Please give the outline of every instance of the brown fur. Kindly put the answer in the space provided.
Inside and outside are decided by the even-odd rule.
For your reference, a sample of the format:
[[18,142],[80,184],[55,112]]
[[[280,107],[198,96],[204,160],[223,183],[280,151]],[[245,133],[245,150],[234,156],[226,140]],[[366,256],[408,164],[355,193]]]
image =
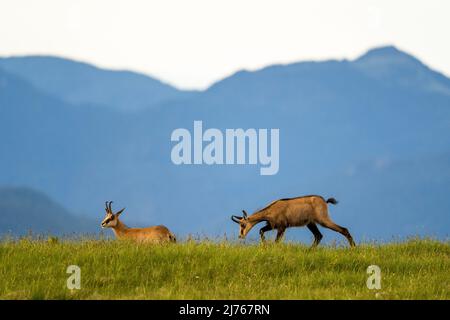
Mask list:
[[149,227],[145,228],[129,228],[123,223],[119,220],[119,215],[123,212],[124,208],[118,212],[114,214],[111,208],[111,201],[108,207],[108,202],[106,205],[106,215],[104,219],[101,224],[103,228],[112,228],[115,235],[118,239],[125,240],[132,240],[140,242],[150,242],[155,243],[172,242],[176,242],[176,238],[170,231],[168,228],[162,225]]
[[288,199],[281,199],[273,202],[266,207],[249,216],[245,212],[243,217],[232,216],[232,220],[240,224],[240,238],[244,238],[247,234],[257,223],[266,221],[266,225],[260,229],[260,236],[262,241],[265,241],[264,233],[271,230],[276,229],[277,233],[276,241],[278,242],[282,237],[286,229],[290,227],[298,227],[307,226],[309,230],[313,233],[315,239],[313,245],[316,246],[321,242],[322,235],[317,227],[317,224],[343,234],[347,239],[351,247],[355,245],[352,237],[347,229],[336,224],[329,217],[327,203],[337,204],[337,202],[333,197],[326,201],[323,197],[315,195],[311,195]]

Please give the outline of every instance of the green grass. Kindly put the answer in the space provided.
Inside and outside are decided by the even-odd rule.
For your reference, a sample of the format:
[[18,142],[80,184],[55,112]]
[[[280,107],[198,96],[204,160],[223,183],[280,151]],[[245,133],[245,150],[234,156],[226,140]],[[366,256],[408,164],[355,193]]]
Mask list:
[[[322,246],[310,251],[306,246],[294,243],[274,244],[242,244],[226,242],[187,242],[160,246],[103,240],[59,241],[52,239],[48,241],[25,240],[0,242],[0,299],[7,299],[450,299],[450,243],[420,239],[388,244],[363,244],[354,249],[343,247]],[[377,264],[382,270],[382,289],[370,291],[366,286],[367,266]],[[81,290],[69,290],[66,286],[67,275],[66,270],[69,265],[78,265],[81,269]]]

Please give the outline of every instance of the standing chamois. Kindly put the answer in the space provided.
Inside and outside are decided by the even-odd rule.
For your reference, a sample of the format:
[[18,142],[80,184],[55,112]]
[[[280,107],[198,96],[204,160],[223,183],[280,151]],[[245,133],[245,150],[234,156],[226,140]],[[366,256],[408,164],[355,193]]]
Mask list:
[[300,227],[306,225],[313,234],[315,239],[311,247],[317,246],[323,237],[318,228],[317,224],[340,233],[346,237],[351,247],[356,246],[352,237],[347,229],[336,224],[329,218],[327,203],[337,204],[336,199],[330,198],[325,201],[324,197],[313,195],[276,200],[264,208],[248,216],[244,209],[242,217],[232,215],[231,219],[240,225],[240,231],[239,238],[243,239],[252,228],[259,222],[266,221],[266,225],[259,230],[261,241],[265,241],[264,233],[277,228],[276,242],[280,241],[286,229],[290,227]]
[[102,228],[112,228],[114,233],[118,239],[123,239],[134,240],[140,242],[151,242],[155,243],[172,242],[176,242],[175,236],[171,233],[167,227],[161,225],[144,228],[129,228],[119,220],[119,215],[126,209],[124,208],[114,214],[111,207],[112,201],[106,203],[106,214],[101,224]]

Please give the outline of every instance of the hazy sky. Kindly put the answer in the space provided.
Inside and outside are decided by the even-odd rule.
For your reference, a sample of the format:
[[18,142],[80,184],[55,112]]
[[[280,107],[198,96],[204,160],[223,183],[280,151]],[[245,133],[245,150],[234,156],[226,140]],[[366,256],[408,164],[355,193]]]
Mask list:
[[285,63],[308,59],[345,58],[353,59],[371,47],[392,44],[413,54],[433,68],[450,76],[450,1],[444,0],[389,0],[292,1],[238,0],[163,0],[159,1],[143,0],[114,1],[110,0],[0,0],[0,55],[50,54],[68,57],[89,62],[102,67],[140,71],[182,88],[204,88],[216,81],[240,69],[256,69],[274,63]]

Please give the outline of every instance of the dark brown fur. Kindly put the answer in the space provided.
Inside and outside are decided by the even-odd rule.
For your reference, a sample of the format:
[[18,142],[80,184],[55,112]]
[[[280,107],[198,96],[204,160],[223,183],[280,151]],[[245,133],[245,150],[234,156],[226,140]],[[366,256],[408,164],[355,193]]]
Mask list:
[[262,241],[265,241],[264,233],[271,230],[276,229],[277,231],[276,241],[278,242],[282,237],[286,229],[290,227],[298,227],[307,226],[314,236],[313,246],[317,246],[322,239],[322,235],[318,229],[317,224],[340,233],[345,236],[352,247],[356,245],[347,229],[336,224],[331,220],[328,214],[328,203],[337,204],[337,202],[333,197],[326,200],[323,197],[314,195],[300,197],[285,199],[281,199],[273,202],[264,208],[249,216],[244,210],[244,217],[231,216],[233,221],[240,224],[240,238],[244,238],[247,234],[257,223],[265,221],[266,225],[260,229],[260,236]]

